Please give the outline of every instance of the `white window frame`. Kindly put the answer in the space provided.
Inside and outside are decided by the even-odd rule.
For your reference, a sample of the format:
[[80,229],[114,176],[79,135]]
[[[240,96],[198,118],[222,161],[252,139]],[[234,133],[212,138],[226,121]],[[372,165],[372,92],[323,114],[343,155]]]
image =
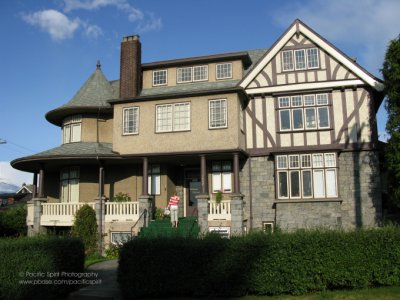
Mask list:
[[[229,63],[224,63],[216,64],[216,70],[215,68],[216,75],[216,79],[219,80],[225,79],[229,79],[233,77],[233,65],[230,61]],[[225,66],[229,66],[230,67],[226,70],[220,70],[219,72],[219,68],[225,68]]]
[[[139,125],[140,115],[139,117],[140,112],[139,107],[135,106],[133,107],[131,107],[123,108],[123,135],[134,135],[139,133]],[[129,117],[125,113],[129,111],[133,111],[132,120],[128,120],[125,118]],[[129,127],[128,122],[133,122],[132,129],[132,131],[129,131]]]
[[[81,140],[82,132],[81,134],[82,128],[82,115],[72,115],[74,116],[66,117],[63,121],[62,134],[62,138],[63,144],[71,143],[76,142],[80,142]],[[78,131],[73,130],[78,127]]]
[[[192,82],[193,80],[193,68],[191,67],[180,67],[182,68],[177,68],[177,83],[185,83]],[[186,80],[185,81],[182,75],[182,72],[188,72],[189,75],[190,73],[190,78]]]
[[[294,56],[295,70],[306,70],[308,65],[306,54],[306,53],[305,49],[297,49],[295,50],[294,51]],[[303,53],[304,61],[304,67],[299,67],[298,64],[297,57],[296,53]]]
[[[283,132],[298,131],[305,130],[309,131],[313,131],[327,129],[331,129],[331,123],[329,105],[329,98],[327,93],[320,93],[316,94],[298,95],[289,97],[289,96],[278,97],[278,106],[279,130]],[[294,111],[301,109],[302,111],[302,127],[294,128]],[[282,129],[282,118],[281,114],[286,111],[289,111],[289,128]],[[314,127],[309,127],[307,124],[307,111],[311,111],[311,109],[314,113],[315,121]],[[327,126],[320,126],[320,109],[326,110],[327,114]],[[314,105],[312,105],[308,102],[306,103],[305,97],[310,98],[313,96],[313,101]],[[300,103],[296,98],[301,97]],[[321,96],[324,100],[322,103],[320,100]]]
[[[207,81],[208,79],[208,65],[200,65],[198,66],[193,66],[193,76],[192,74],[193,82]],[[195,79],[195,70],[197,69],[204,69],[205,78],[199,79]],[[200,71],[200,75],[202,72],[203,71]]]
[[[80,167],[69,167],[61,170],[60,173],[60,201],[63,203],[78,203],[80,197],[79,193],[80,187]],[[73,195],[72,191],[75,191],[75,194]],[[64,194],[66,191],[67,195]]]
[[[115,245],[121,245],[130,240],[131,238],[132,240],[132,233],[130,232],[116,231],[112,231],[111,234],[111,243]],[[118,235],[117,234],[121,235],[122,234],[129,236],[129,237],[126,241],[120,242],[116,242],[114,236],[114,235]]]
[[[168,71],[167,69],[163,69],[161,70],[154,70],[152,74],[152,80],[153,86],[163,86],[168,84]],[[160,80],[161,76],[157,74],[160,74],[163,73],[166,75],[162,75],[165,77],[165,82],[161,82],[160,84]],[[157,79],[157,83],[156,81]]]
[[[233,182],[232,184],[233,176],[232,161],[213,161],[212,164],[212,193],[214,194],[218,192],[227,193],[232,193],[233,187]],[[225,166],[225,171],[224,169]]]
[[[213,99],[209,100],[209,129],[218,129],[227,128],[228,126],[228,104],[227,99]],[[211,104],[219,102],[221,103],[221,106],[223,102],[225,106],[225,110],[222,116],[223,116],[222,125],[213,125],[216,121],[212,119],[212,116],[216,114],[212,112],[212,109],[217,109]]]
[[[293,71],[294,69],[294,65],[295,65],[294,61],[293,50],[284,50],[281,55],[282,65],[282,70],[285,71]],[[292,60],[290,61],[292,62],[285,63],[285,53],[287,53],[290,55],[286,57]],[[291,65],[291,69],[290,67],[287,67]]]
[[[298,70],[300,71],[316,69],[320,68],[320,62],[319,49],[316,47],[312,47],[310,48],[306,48],[290,50],[283,50],[281,51],[282,71],[285,72]],[[317,58],[316,65],[318,66],[314,66],[310,67],[308,59],[309,53],[314,50],[316,50],[316,60]],[[299,52],[303,52],[304,58],[304,68],[298,66],[296,55]],[[289,63],[285,63],[285,58],[290,59],[292,68],[288,67],[290,64]],[[287,56],[285,57],[285,55],[289,55]]]
[[[318,48],[314,47],[312,48],[307,48],[306,51],[307,65],[307,69],[318,69],[320,66],[320,61]],[[317,66],[313,67],[310,67],[309,64],[309,52],[312,50],[316,50]]]
[[[338,178],[337,155],[335,152],[329,152],[325,153],[315,153],[283,155],[279,155],[275,156],[276,188],[276,195],[278,199],[313,199],[336,198],[338,197]],[[299,195],[292,195],[292,172],[299,172]],[[309,171],[310,177],[311,195],[304,196],[304,173]],[[280,173],[286,174],[287,197],[282,196],[280,193]],[[297,161],[294,157],[298,157],[299,164],[292,164],[291,161]],[[322,192],[320,196],[315,194],[318,190]],[[309,162],[303,165],[303,161]],[[304,161],[303,157],[308,157]],[[284,161],[286,161],[286,168],[285,166]]]
[[[180,103],[164,104],[156,105],[156,133],[170,132],[174,132],[187,131],[191,130],[191,102],[178,102]],[[179,113],[175,107],[182,106],[183,105],[188,107],[188,112],[187,110],[188,118],[187,127],[186,127],[182,129],[177,129],[176,122],[177,119],[175,118],[178,113],[179,115]],[[160,129],[159,109],[163,108],[163,107],[167,108],[170,107],[171,109],[171,114],[170,118],[165,118],[170,125],[170,127],[166,129]]]
[[161,193],[161,168],[160,164],[150,164],[148,168],[148,194],[151,195],[160,195]]

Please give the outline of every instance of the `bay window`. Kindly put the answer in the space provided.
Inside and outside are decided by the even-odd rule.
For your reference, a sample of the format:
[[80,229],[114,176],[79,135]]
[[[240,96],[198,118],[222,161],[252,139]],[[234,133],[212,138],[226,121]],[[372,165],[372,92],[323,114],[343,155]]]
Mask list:
[[336,153],[315,153],[313,154],[276,155],[275,159],[276,163],[276,175],[277,199],[326,198],[338,197],[337,184],[337,176]]

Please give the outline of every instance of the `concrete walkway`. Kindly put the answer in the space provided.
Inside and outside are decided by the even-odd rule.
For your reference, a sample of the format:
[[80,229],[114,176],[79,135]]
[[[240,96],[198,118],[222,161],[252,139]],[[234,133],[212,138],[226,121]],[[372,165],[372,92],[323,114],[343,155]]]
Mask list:
[[97,279],[101,279],[101,284],[96,284],[87,286],[80,289],[70,294],[68,299],[71,300],[96,299],[105,299],[109,300],[116,299],[120,299],[120,292],[118,287],[117,278],[118,260],[110,260],[102,262],[89,266],[85,272],[87,273],[91,272],[99,274],[98,275]]

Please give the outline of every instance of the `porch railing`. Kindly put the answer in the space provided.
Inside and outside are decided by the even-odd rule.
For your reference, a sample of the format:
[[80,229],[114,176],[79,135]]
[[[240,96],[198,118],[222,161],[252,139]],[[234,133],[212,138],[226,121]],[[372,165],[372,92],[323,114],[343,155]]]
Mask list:
[[138,219],[139,215],[139,206],[138,202],[109,202],[105,203],[105,222],[120,221],[134,221]]
[[73,226],[74,216],[79,209],[84,205],[87,204],[95,210],[95,203],[42,203],[42,214],[40,222],[42,226]]
[[208,220],[231,220],[231,201],[229,200],[223,200],[218,204],[214,201],[208,201],[209,205]]
[[[95,202],[89,203],[42,203],[42,213],[40,223],[43,226],[72,226],[74,221],[74,217],[76,213],[83,205],[87,204],[95,210]],[[135,221],[139,215],[139,207],[138,202],[109,202],[105,204],[105,222],[112,222]],[[33,206],[31,215],[33,215]]]

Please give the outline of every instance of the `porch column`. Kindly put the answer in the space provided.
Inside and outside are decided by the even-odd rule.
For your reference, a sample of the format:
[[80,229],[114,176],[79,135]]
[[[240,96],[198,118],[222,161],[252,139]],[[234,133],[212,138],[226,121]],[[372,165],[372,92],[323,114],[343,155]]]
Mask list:
[[98,197],[95,205],[95,209],[98,228],[98,241],[99,253],[103,254],[103,235],[105,224],[104,219],[105,221],[105,206],[104,199],[105,201],[104,192],[104,168],[102,164],[100,162],[99,171],[99,175],[98,179],[99,191]]
[[38,198],[44,198],[44,180],[45,174],[44,167],[45,166],[41,165],[39,173],[39,185],[38,194]]
[[201,156],[200,154],[201,164],[200,162],[201,172],[201,194],[208,194],[208,181],[206,167],[206,158],[204,154],[202,154]]
[[143,162],[142,185],[142,192],[140,196],[139,197],[139,217],[137,229],[138,230],[142,227],[147,227],[149,223],[151,215],[152,215],[152,196],[148,194],[148,159],[147,157],[143,157]]
[[147,196],[148,196],[148,159],[149,158],[145,157],[143,159],[143,165],[142,182],[142,194],[140,195]]
[[239,163],[239,153],[233,153],[233,169],[234,181],[233,192],[231,195],[231,234],[236,236],[244,234],[243,225],[243,216],[244,202],[243,200],[244,196],[240,192],[240,183],[239,174],[240,170]]
[[42,203],[46,203],[48,199],[40,198],[35,198],[27,203],[29,204],[27,205],[33,204],[33,225],[32,227],[28,226],[28,236],[32,236],[44,233],[46,232],[46,228],[40,224],[41,220],[42,212]]
[[233,193],[236,194],[240,193],[240,189],[239,170],[239,153],[234,153],[233,156],[233,170],[234,180]]
[[33,183],[32,198],[36,198],[37,196],[37,175],[39,175],[35,172],[33,175]]

